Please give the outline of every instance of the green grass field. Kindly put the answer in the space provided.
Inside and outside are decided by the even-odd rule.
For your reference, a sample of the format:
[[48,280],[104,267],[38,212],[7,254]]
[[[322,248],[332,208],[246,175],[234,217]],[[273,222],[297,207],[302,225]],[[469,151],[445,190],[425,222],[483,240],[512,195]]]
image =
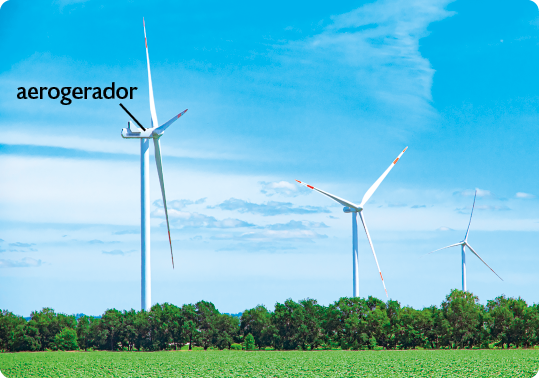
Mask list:
[[272,352],[210,351],[206,352],[70,352],[18,353],[0,353],[0,370],[7,378],[26,377],[208,377],[468,377],[533,377],[539,369],[539,350],[444,350],[426,351],[358,351]]

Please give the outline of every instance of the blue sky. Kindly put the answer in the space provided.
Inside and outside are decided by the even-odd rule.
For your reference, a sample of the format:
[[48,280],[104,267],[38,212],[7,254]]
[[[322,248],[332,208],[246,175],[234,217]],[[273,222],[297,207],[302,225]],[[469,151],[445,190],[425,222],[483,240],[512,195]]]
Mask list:
[[[530,0],[475,2],[458,1],[284,2],[171,2],[35,1],[8,0],[0,9],[0,36],[4,53],[0,62],[0,286],[0,306],[23,316],[46,305],[60,312],[98,314],[109,308],[140,308],[139,143],[119,137],[127,119],[116,100],[77,100],[65,107],[57,100],[18,100],[18,86],[138,86],[133,100],[121,100],[144,124],[149,124],[148,90],[142,22],[145,16],[157,113],[161,123],[188,107],[189,111],[161,139],[176,266],[171,268],[157,175],[151,162],[152,242],[152,301],[180,304],[210,299],[223,312],[238,312],[256,305],[309,297],[326,304],[352,293],[351,220],[338,204],[293,183],[299,179],[356,202],[406,145],[410,147],[365,207],[365,214],[390,297],[415,308],[440,303],[451,288],[460,288],[460,252],[455,248],[420,258],[430,251],[463,239],[476,187],[479,191],[469,242],[503,279],[504,283],[468,253],[468,288],[484,302],[499,295],[521,296],[530,303],[538,303],[536,270],[539,223],[537,132],[539,33],[539,8]],[[363,230],[359,230],[360,295],[384,298],[384,292]]]

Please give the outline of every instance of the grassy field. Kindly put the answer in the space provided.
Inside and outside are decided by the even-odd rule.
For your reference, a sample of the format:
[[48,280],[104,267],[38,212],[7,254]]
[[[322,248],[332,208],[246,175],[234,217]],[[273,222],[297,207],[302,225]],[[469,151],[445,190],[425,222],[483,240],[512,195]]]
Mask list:
[[185,377],[468,377],[533,377],[539,369],[539,350],[437,350],[433,351],[359,351],[271,352],[210,351],[206,352],[85,352],[0,353],[0,370],[7,378],[26,377]]

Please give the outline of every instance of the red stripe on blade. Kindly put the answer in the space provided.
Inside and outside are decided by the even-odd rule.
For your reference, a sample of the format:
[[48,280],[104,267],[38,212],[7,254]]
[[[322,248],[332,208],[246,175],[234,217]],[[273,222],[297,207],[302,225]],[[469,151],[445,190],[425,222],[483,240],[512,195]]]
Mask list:
[[400,159],[398,158],[397,157],[393,163],[393,164],[397,164],[395,163]]
[[314,187],[309,185],[307,185],[308,188],[313,189],[314,189]]

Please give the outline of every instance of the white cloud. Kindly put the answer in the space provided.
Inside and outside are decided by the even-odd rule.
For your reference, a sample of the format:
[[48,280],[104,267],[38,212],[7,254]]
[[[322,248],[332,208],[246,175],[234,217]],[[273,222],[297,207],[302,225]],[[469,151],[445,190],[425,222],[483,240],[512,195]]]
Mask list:
[[314,239],[323,239],[328,237],[310,230],[263,230],[259,231],[250,232],[239,235],[224,234],[216,235],[211,239],[224,240],[242,240],[267,241],[289,240],[302,241],[311,241]]
[[474,196],[477,191],[477,197],[492,197],[493,195],[491,191],[477,188],[475,190],[471,190],[469,189],[458,192],[453,193],[455,194],[459,194],[466,197]]
[[448,227],[443,226],[441,227],[440,227],[436,230],[439,231],[454,231],[454,230]]
[[[138,144],[128,140],[124,140],[120,138],[114,139],[99,139],[86,136],[82,137],[65,135],[27,133],[11,131],[7,131],[2,137],[2,143],[10,145],[24,145],[48,147],[53,147],[78,150],[90,152],[115,154],[140,155],[140,148]],[[233,155],[229,153],[220,153],[213,150],[191,150],[183,148],[179,148],[169,144],[165,144],[166,156],[182,158],[234,160],[241,157],[238,155]],[[18,125],[17,129],[25,129],[26,125]],[[151,151],[153,154],[153,147]]]
[[16,242],[14,243],[9,243],[9,246],[12,247],[28,248],[33,246],[36,244],[34,243],[26,243]]
[[[214,216],[209,216],[195,212],[180,211],[175,209],[170,209],[168,212],[171,226],[175,228],[230,228],[251,227],[255,227],[255,225],[238,219],[226,218],[228,219],[218,220]],[[166,216],[163,208],[159,208],[152,211],[151,216],[163,218]]]
[[531,199],[536,198],[536,196],[532,194],[521,192],[517,192],[515,196],[516,198],[523,199]]
[[[197,204],[203,204],[206,200],[206,198],[201,198],[195,201],[194,201],[186,199],[167,201],[167,206],[169,209],[173,209],[180,210],[190,205]],[[163,199],[153,201],[153,205],[159,207],[163,207]]]
[[42,265],[42,261],[31,258],[24,258],[21,260],[17,261],[0,259],[0,268],[10,268],[31,267],[38,267]]
[[305,230],[313,228],[328,228],[328,226],[322,222],[300,221],[296,221],[292,220],[287,223],[283,224],[273,224],[266,226],[267,229],[274,230]]
[[287,202],[269,201],[265,203],[259,204],[235,198],[231,198],[218,205],[207,207],[210,209],[218,208],[222,210],[237,211],[241,213],[248,213],[269,216],[293,214],[305,214],[326,213],[331,212],[323,207],[313,206],[294,206],[294,204]]
[[358,85],[362,87],[361,93],[366,93],[375,98],[385,107],[390,106],[393,113],[407,112],[407,119],[417,119],[434,116],[435,112],[431,104],[431,90],[434,71],[428,60],[421,56],[419,49],[419,40],[428,35],[427,27],[430,23],[444,19],[453,14],[443,9],[451,0],[415,0],[411,1],[391,0],[381,0],[366,4],[352,11],[333,17],[333,23],[327,27],[325,31],[309,39],[305,42],[292,43],[291,48],[300,48],[302,52],[306,51],[314,54],[303,59],[306,68],[325,62],[333,67],[338,62],[351,69],[355,74]]
[[123,256],[128,254],[131,253],[136,252],[136,250],[132,250],[124,251],[117,249],[116,250],[106,251],[102,251],[103,254],[114,255],[119,255]]
[[[477,210],[498,211],[508,211],[512,209],[504,205],[475,205],[475,209]],[[469,207],[457,208],[456,211],[462,214],[469,214],[471,210],[471,206]]]
[[282,195],[288,197],[295,197],[299,195],[307,194],[311,191],[302,186],[291,183],[286,181],[269,182],[262,181],[258,183],[262,186],[261,193],[262,193],[269,197],[277,194]]

